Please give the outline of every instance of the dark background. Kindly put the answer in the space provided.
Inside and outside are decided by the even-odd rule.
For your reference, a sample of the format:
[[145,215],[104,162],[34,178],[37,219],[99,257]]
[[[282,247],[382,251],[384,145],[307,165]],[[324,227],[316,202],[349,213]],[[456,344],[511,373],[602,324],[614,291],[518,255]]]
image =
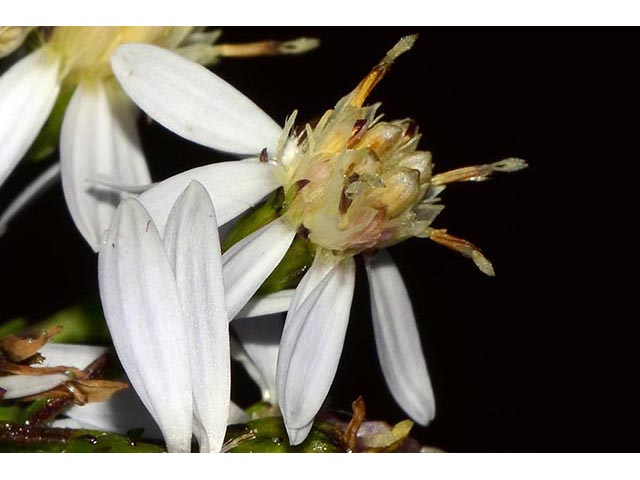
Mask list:
[[[640,83],[635,72],[638,39],[637,30],[530,28],[226,28],[221,41],[234,42],[313,36],[323,39],[320,50],[298,57],[224,60],[213,70],[254,100],[280,124],[296,107],[302,120],[322,113],[348,92],[403,34],[421,33],[413,50],[401,57],[373,93],[370,101],[382,101],[386,119],[412,117],[424,133],[420,147],[432,151],[437,172],[473,164],[490,163],[509,156],[525,157],[531,167],[519,173],[498,175],[486,183],[451,185],[442,197],[446,208],[434,224],[479,246],[493,263],[498,276],[488,279],[470,261],[427,240],[414,239],[392,248],[413,300],[437,402],[437,418],[426,428],[416,427],[413,434],[423,442],[450,451],[638,451],[638,333],[633,270],[635,236],[629,231],[637,216],[617,213],[633,201],[620,194],[622,181],[632,179],[638,149],[619,147],[637,136],[637,111],[630,106]],[[0,240],[1,301],[0,322],[24,314],[38,319],[78,301],[96,290],[96,259],[75,229],[64,206],[60,185],[34,203]],[[389,395],[377,362],[369,313],[366,280],[360,269],[345,349],[328,404],[335,409],[349,410],[350,401],[363,394],[369,418],[399,421],[404,417]],[[155,181],[196,165],[207,164],[221,155],[182,140],[158,127],[140,122],[146,151]],[[0,207],[5,205],[42,166],[21,165],[0,191]],[[255,392],[237,392],[248,397]]]

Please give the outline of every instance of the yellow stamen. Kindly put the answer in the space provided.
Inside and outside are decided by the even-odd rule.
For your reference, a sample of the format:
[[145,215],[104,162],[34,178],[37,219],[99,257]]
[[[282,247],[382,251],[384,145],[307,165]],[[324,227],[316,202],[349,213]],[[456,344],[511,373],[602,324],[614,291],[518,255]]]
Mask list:
[[443,185],[456,182],[469,181],[486,181],[493,172],[514,172],[526,168],[527,164],[524,160],[517,158],[508,158],[503,160],[486,165],[482,165],[465,167],[445,172],[434,176],[432,179],[432,185]]
[[451,235],[442,229],[438,230],[434,229],[429,232],[429,238],[435,242],[447,247],[460,253],[466,257],[471,258],[479,269],[488,276],[495,276],[495,272],[491,263],[481,252],[479,249],[469,242],[463,239]]
[[360,83],[352,93],[349,104],[354,107],[361,107],[368,96],[373,89],[389,70],[395,59],[412,48],[418,36],[416,33],[415,35],[406,36],[400,39],[392,49],[388,51],[385,56]]

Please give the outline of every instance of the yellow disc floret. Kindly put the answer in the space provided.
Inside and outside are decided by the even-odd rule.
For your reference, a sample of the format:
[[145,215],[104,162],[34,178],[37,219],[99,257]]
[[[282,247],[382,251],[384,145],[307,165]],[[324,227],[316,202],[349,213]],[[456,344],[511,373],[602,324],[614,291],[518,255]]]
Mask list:
[[493,266],[473,244],[448,234],[446,230],[432,228],[431,224],[444,207],[439,202],[439,195],[449,183],[464,181],[483,181],[496,171],[511,172],[526,168],[526,161],[510,158],[492,164],[472,166],[432,175],[432,161],[430,152],[417,149],[420,137],[416,123],[409,119],[385,122],[376,114],[379,104],[364,106],[365,99],[389,69],[394,60],[413,46],[416,36],[402,38],[358,85],[353,91],[339,101],[334,109],[325,113],[314,128],[307,124],[303,132],[292,134],[296,113],[289,118],[274,161],[279,167],[277,174],[285,189],[283,218],[309,240],[315,249],[343,257],[394,244],[411,237],[429,238],[472,259],[485,274],[493,275]]
[[293,224],[302,226],[309,231],[309,240],[321,248],[352,254],[378,246],[389,245],[424,231],[440,210],[440,206],[422,202],[429,188],[431,176],[431,153],[417,150],[420,137],[416,124],[411,119],[383,122],[375,115],[379,105],[361,106],[368,94],[397,56],[410,48],[414,37],[405,37],[372,71],[355,89],[322,117],[315,128],[307,127],[303,133],[291,139],[296,148],[281,148],[280,159],[286,170],[284,182],[287,187],[286,219]]

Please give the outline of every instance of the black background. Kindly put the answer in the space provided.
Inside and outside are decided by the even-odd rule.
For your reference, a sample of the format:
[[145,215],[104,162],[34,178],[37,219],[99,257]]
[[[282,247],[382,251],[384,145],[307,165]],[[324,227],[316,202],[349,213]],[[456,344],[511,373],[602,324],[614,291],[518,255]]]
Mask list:
[[[451,451],[639,451],[637,324],[633,270],[635,238],[630,229],[638,215],[621,216],[619,212],[634,200],[620,183],[632,178],[638,149],[622,147],[622,142],[637,137],[637,111],[630,106],[639,84],[633,65],[637,60],[638,35],[635,30],[567,28],[228,28],[221,39],[230,42],[315,35],[323,40],[321,48],[304,56],[254,59],[226,59],[213,70],[250,97],[280,124],[296,107],[302,120],[322,113],[349,91],[402,35],[418,32],[421,36],[412,51],[402,56],[371,96],[388,119],[412,117],[424,133],[420,147],[432,151],[437,172],[473,164],[489,163],[510,156],[524,157],[531,165],[526,171],[498,176],[485,183],[452,185],[442,197],[446,208],[434,224],[477,244],[493,262],[497,276],[488,279],[470,261],[427,240],[413,239],[391,249],[411,293],[436,396],[437,416],[430,426],[413,430],[420,441]],[[0,322],[25,313],[37,319],[79,301],[96,289],[96,259],[75,229],[64,206],[61,189],[58,185],[32,205],[0,240]],[[377,362],[369,313],[366,281],[361,268],[341,365],[328,401],[332,408],[348,411],[350,402],[362,393],[370,417],[398,421],[404,417],[388,393]],[[223,157],[141,121],[143,140],[154,180]],[[0,205],[5,205],[42,166],[20,165],[0,191]],[[248,398],[255,392],[235,392]]]

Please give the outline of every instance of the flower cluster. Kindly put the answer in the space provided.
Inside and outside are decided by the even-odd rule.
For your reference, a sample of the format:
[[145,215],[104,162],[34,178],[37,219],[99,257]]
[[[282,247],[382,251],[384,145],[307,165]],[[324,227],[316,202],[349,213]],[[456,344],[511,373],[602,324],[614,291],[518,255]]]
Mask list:
[[[363,255],[370,291],[372,322],[381,369],[394,399],[413,421],[425,426],[435,417],[435,400],[411,302],[399,270],[386,248],[412,237],[430,239],[470,257],[484,274],[494,275],[493,267],[476,246],[431,225],[442,210],[441,194],[451,182],[484,180],[495,172],[513,172],[527,165],[517,158],[435,174],[430,152],[419,149],[421,134],[413,119],[383,120],[379,104],[367,105],[368,96],[398,57],[413,47],[416,36],[403,37],[349,94],[345,95],[313,125],[297,125],[295,110],[282,127],[245,96],[199,63],[212,40],[206,33],[184,28],[123,28],[113,29],[56,28],[45,37],[43,46],[19,62],[0,79],[0,135],[9,131],[9,113],[28,107],[21,126],[0,149],[0,182],[27,150],[51,109],[59,92],[68,84],[75,88],[62,125],[60,148],[65,196],[76,225],[99,256],[100,297],[112,340],[129,382],[159,428],[169,451],[190,452],[192,434],[198,440],[200,451],[221,451],[229,417],[236,418],[237,408],[230,400],[230,357],[240,359],[283,421],[292,446],[305,441],[329,392],[341,357],[354,293],[356,256]],[[193,142],[246,158],[199,167],[151,185],[135,128],[133,103],[167,129]],[[291,288],[264,295],[260,287],[294,252],[298,243],[310,254]],[[236,239],[222,251],[218,231],[224,224],[227,237]],[[275,191],[275,209],[264,216],[265,197]],[[285,322],[252,318],[286,311]],[[10,378],[0,376],[0,386]]]
[[[0,233],[16,211],[43,186],[51,182],[61,173],[65,200],[77,228],[92,248],[97,252],[104,231],[109,227],[114,211],[122,197],[108,185],[143,185],[152,183],[136,126],[137,109],[115,81],[110,64],[111,55],[119,45],[134,42],[157,45],[205,64],[214,64],[220,57],[303,52],[318,45],[313,39],[300,39],[289,42],[261,42],[245,45],[212,45],[220,35],[219,31],[205,32],[197,27],[57,27],[36,31],[38,48],[14,64],[0,79],[0,136],[3,140],[0,150],[0,187],[31,146],[48,118],[48,127],[60,136],[60,163],[49,168],[37,182],[0,221]],[[12,47],[25,38],[30,29],[14,27],[0,33]],[[33,153],[38,156],[51,153],[55,145]]]

